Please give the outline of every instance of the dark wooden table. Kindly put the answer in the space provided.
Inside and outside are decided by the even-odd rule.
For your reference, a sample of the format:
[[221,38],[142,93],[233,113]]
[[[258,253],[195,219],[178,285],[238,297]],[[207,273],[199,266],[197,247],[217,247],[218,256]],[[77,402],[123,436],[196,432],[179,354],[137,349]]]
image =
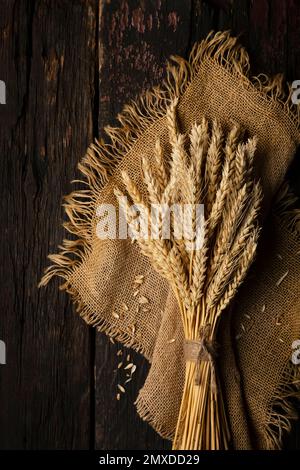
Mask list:
[[[136,415],[133,402],[149,368],[145,360],[132,353],[138,368],[131,388],[122,401],[116,401],[117,361],[116,351],[121,346],[111,344],[106,337],[87,327],[76,315],[66,295],[57,291],[58,281],[52,282],[47,289],[38,290],[37,285],[45,265],[48,252],[53,252],[63,237],[61,204],[63,195],[71,190],[70,182],[76,175],[76,165],[93,137],[101,135],[103,125],[114,122],[114,117],[127,101],[152,84],[159,83],[165,73],[165,61],[169,55],[175,53],[186,56],[195,40],[203,39],[211,29],[219,30],[228,29],[239,34],[250,55],[254,72],[276,73],[284,71],[288,80],[300,79],[300,2],[296,0],[221,0],[217,1],[187,0],[111,0],[0,0],[0,80],[5,81],[7,89],[7,105],[0,105],[0,171],[1,205],[0,284],[1,294],[0,339],[6,342],[8,364],[0,366],[0,448],[9,449],[117,449],[142,449],[169,448],[169,443],[162,440]],[[295,430],[286,445],[300,448],[299,433]]]

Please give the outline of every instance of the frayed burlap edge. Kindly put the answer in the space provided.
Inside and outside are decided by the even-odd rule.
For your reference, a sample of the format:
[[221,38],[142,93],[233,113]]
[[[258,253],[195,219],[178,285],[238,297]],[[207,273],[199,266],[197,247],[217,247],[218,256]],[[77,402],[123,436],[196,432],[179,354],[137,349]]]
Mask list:
[[[230,36],[230,31],[215,33],[211,32],[206,39],[194,45],[188,60],[178,56],[172,56],[167,64],[167,76],[160,87],[156,86],[147,91],[136,100],[125,106],[118,116],[119,127],[105,126],[106,141],[97,139],[89,147],[86,154],[77,166],[85,179],[73,181],[85,185],[84,189],[72,192],[64,198],[64,208],[69,221],[62,224],[68,232],[75,236],[76,240],[64,239],[59,252],[48,256],[53,264],[46,269],[39,286],[45,286],[54,275],[62,278],[66,281],[59,288],[70,294],[78,313],[88,324],[140,352],[149,360],[143,346],[132,338],[129,333],[121,333],[110,325],[108,321],[94,314],[83,302],[77,290],[72,286],[70,279],[74,271],[84,260],[91,250],[92,230],[92,220],[94,212],[94,206],[103,188],[119,163],[140,137],[154,122],[165,117],[167,108],[174,98],[180,98],[186,91],[204,60],[211,61],[220,66],[239,80],[245,88],[265,99],[267,105],[280,106],[285,116],[291,122],[296,142],[300,140],[299,133],[300,107],[291,103],[292,87],[284,83],[283,76],[279,74],[271,78],[263,74],[256,77],[249,77],[250,66],[249,57],[245,49],[239,45],[236,38]],[[136,405],[141,418],[152,424],[162,437],[171,438],[158,424],[148,408],[140,402]],[[268,431],[271,440],[277,440],[278,431],[274,430],[274,424],[272,420],[272,404],[270,404],[270,424]],[[293,413],[287,413],[288,422]],[[280,386],[288,387],[285,380]],[[285,399],[283,394],[281,403],[285,404]],[[277,393],[274,402],[278,399]]]
[[151,425],[160,436],[164,439],[172,441],[174,437],[175,430],[171,432],[161,423],[157,421],[153,412],[148,405],[139,394],[134,404],[138,413],[142,420],[146,422]]
[[[265,449],[281,449],[283,440],[284,434],[290,432],[292,427],[292,422],[299,418],[299,414],[297,407],[300,403],[300,366],[292,363],[290,357],[281,375],[281,379],[269,403],[267,410],[265,429]],[[278,222],[286,227],[293,235],[300,247],[300,209],[296,206],[299,206],[299,198],[293,194],[287,181],[282,186],[279,192],[274,209]]]

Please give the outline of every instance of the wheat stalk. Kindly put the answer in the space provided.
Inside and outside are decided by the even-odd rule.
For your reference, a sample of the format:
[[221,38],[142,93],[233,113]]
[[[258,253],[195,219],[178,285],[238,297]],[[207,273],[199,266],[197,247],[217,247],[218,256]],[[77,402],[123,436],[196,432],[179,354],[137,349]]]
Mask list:
[[[176,218],[171,219],[170,236],[168,240],[163,239],[163,209],[159,208],[155,226],[152,230],[152,238],[136,238],[142,253],[149,258],[153,266],[170,284],[178,301],[186,341],[199,341],[203,348],[205,338],[207,358],[198,364],[187,358],[185,386],[173,445],[174,449],[223,449],[228,447],[229,432],[218,378],[216,374],[212,349],[220,315],[227,307],[244,279],[255,254],[259,235],[258,217],[261,200],[260,184],[254,182],[253,161],[256,144],[256,138],[243,142],[240,128],[235,124],[226,137],[220,124],[215,121],[211,127],[206,119],[192,125],[189,135],[189,154],[186,149],[186,136],[180,133],[176,115],[177,99],[169,107],[166,118],[171,148],[170,155],[164,155],[159,139],[155,143],[153,159],[142,159],[143,177],[141,192],[126,173],[122,174],[125,187],[134,204],[144,204],[146,208],[143,217],[151,222],[151,203],[171,206],[176,203],[187,204],[190,225],[185,231],[183,239],[178,239],[174,236]],[[205,205],[205,221],[202,228],[204,239],[202,247],[196,245],[199,217],[194,207],[201,203]],[[138,219],[126,202],[127,221],[132,224],[135,232],[139,227]],[[114,192],[118,198],[124,195],[119,189]],[[169,162],[169,171],[166,170],[165,162]],[[218,395],[215,388],[219,389]]]

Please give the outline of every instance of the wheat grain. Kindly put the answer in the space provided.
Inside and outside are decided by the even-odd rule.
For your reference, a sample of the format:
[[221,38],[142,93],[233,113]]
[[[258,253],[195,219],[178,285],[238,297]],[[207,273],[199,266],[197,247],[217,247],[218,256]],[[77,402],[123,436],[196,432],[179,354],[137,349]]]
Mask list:
[[289,273],[288,269],[279,279],[276,283],[276,286],[279,287],[288,274]]

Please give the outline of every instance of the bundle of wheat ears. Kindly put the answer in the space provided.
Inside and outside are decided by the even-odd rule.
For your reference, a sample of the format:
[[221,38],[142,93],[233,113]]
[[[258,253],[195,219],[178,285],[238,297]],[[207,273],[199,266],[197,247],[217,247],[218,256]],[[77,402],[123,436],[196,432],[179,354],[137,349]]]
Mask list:
[[[143,254],[148,257],[156,270],[170,283],[179,304],[185,337],[185,356],[186,364],[185,383],[175,437],[173,441],[173,449],[227,449],[230,437],[222,395],[216,367],[216,332],[221,312],[226,309],[243,280],[254,257],[259,233],[258,216],[261,199],[261,185],[253,179],[253,160],[256,144],[255,137],[244,142],[240,128],[234,125],[227,135],[216,121],[209,123],[205,118],[192,126],[188,137],[180,132],[177,125],[176,110],[177,100],[168,107],[167,116],[171,152],[167,156],[158,139],[155,146],[156,167],[152,169],[146,159],[143,160],[143,176],[147,191],[147,201],[143,197],[135,184],[126,173],[121,174],[128,194],[135,206],[130,205],[126,195],[116,188],[115,193],[126,216],[128,224]],[[187,206],[191,222],[185,229],[182,237],[178,236],[177,218],[173,215],[168,238],[164,236],[164,208],[175,205]],[[146,236],[138,236],[147,221],[151,227],[151,233]],[[204,216],[196,209],[200,203],[204,209]],[[155,225],[153,223],[153,205],[156,209]],[[138,212],[137,207],[146,207],[146,210]]]

